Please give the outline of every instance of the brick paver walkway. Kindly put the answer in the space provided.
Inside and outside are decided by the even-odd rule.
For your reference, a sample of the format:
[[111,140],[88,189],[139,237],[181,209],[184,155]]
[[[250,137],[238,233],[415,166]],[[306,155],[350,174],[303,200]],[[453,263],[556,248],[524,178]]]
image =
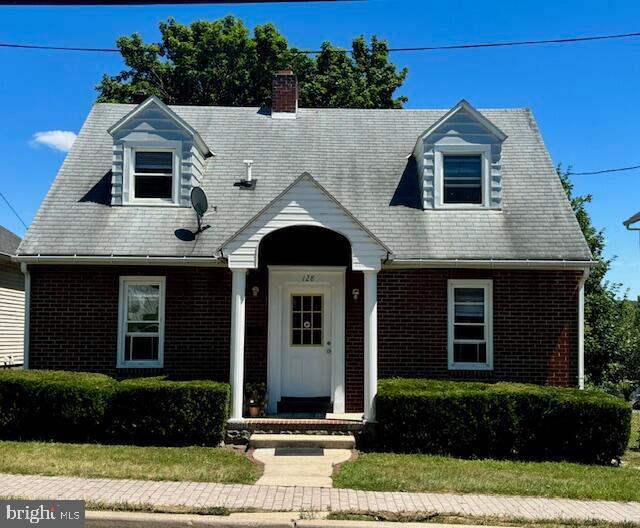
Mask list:
[[640,503],[630,502],[589,501],[527,497],[437,493],[372,492],[330,488],[239,485],[187,482],[167,482],[12,475],[0,475],[0,496],[47,499],[76,499],[106,503],[150,504],[155,506],[226,507],[232,509],[252,508],[271,511],[343,511],[347,510],[433,512],[479,516],[503,516],[523,518],[531,520],[550,519],[574,519],[579,520],[596,519],[617,522],[631,521],[640,522]]

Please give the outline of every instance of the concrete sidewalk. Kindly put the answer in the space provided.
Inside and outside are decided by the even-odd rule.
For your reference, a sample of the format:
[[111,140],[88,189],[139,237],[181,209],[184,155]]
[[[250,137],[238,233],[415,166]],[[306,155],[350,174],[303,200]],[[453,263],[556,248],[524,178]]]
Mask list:
[[231,509],[253,509],[265,511],[314,511],[429,512],[476,516],[497,516],[532,520],[563,519],[587,520],[593,519],[617,522],[640,522],[640,503],[631,502],[587,501],[578,500],[469,494],[433,493],[369,492],[333,488],[239,485],[187,482],[169,482],[14,475],[0,475],[0,496],[41,499],[77,499],[111,505],[124,503],[129,504],[151,505],[157,507],[190,507],[194,508],[225,507]]

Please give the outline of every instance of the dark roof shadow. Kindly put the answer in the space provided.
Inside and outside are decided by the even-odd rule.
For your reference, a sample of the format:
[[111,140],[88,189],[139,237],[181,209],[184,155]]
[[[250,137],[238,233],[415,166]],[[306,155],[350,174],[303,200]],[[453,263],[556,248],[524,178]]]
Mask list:
[[408,158],[407,163],[391,201],[389,206],[403,206],[422,210],[422,203],[420,197],[417,164],[415,157],[413,155]]
[[110,170],[78,201],[83,202],[90,202],[105,205],[111,205],[111,187],[112,171]]

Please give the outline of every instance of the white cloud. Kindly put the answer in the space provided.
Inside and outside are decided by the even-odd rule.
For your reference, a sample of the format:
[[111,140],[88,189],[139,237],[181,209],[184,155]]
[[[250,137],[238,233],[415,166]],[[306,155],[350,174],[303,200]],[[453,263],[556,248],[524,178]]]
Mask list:
[[70,131],[56,130],[50,131],[35,132],[31,141],[32,146],[38,146],[43,145],[58,151],[64,152],[68,152],[71,148],[77,136],[74,132]]

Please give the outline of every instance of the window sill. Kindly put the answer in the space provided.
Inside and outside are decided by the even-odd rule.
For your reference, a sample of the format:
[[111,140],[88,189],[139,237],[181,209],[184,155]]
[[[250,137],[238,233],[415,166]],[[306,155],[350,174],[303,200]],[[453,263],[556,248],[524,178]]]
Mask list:
[[449,364],[448,369],[458,371],[489,371],[493,370],[493,366],[488,364],[480,363],[455,363],[453,364]]
[[119,362],[116,366],[117,369],[158,369],[163,368],[163,363],[156,361],[140,361],[136,362]]
[[185,208],[189,206],[177,203],[164,201],[131,201],[127,202],[123,202],[121,206],[130,207],[155,207],[178,208]]

